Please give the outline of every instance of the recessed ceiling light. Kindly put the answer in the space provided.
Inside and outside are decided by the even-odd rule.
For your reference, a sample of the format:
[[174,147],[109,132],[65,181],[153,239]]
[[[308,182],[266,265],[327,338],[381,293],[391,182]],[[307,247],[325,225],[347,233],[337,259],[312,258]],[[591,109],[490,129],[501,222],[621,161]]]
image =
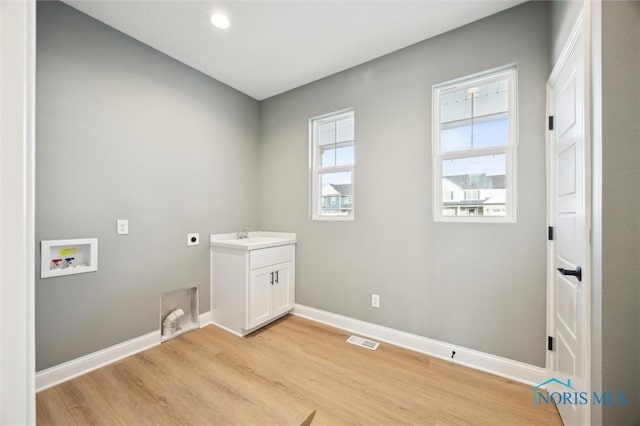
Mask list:
[[211,15],[210,22],[216,27],[220,29],[225,29],[229,28],[230,24],[230,22],[227,16],[223,14],[219,13],[214,13],[216,14]]

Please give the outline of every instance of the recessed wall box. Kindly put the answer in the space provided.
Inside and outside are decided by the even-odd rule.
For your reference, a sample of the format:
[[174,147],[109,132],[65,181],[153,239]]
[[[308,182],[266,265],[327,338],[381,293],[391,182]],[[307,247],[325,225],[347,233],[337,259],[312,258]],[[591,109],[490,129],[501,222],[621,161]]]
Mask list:
[[[163,331],[161,341],[163,342],[195,329],[199,328],[199,315],[198,288],[194,287],[180,289],[168,292],[163,294],[160,299],[160,330]],[[163,327],[168,315],[177,310],[182,311],[173,329],[169,327]]]
[[41,242],[41,278],[46,278],[97,271],[98,267],[98,238],[88,238],[85,239],[49,240]]

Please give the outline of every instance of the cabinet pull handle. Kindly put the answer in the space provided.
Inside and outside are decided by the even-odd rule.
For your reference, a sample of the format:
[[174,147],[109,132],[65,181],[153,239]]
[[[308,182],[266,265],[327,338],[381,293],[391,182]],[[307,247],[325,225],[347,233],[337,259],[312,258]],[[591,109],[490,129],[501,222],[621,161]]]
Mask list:
[[272,284],[273,286],[274,282],[274,274],[273,272],[269,273],[271,274],[271,277],[270,284]]
[[279,281],[279,271],[276,271],[275,274],[275,282],[278,283]]

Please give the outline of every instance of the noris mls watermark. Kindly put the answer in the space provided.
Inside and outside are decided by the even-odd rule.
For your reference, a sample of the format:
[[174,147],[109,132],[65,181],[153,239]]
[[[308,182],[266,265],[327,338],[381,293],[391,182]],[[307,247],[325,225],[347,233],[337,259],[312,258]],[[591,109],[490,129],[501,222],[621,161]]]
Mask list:
[[[620,405],[624,405],[628,402],[626,392],[591,392],[581,391],[573,387],[570,378],[565,382],[557,378],[553,377],[533,387],[532,386],[533,396],[533,402],[534,406],[550,404],[557,405],[607,405],[611,406]],[[561,391],[545,392],[542,388],[553,383],[560,385]]]

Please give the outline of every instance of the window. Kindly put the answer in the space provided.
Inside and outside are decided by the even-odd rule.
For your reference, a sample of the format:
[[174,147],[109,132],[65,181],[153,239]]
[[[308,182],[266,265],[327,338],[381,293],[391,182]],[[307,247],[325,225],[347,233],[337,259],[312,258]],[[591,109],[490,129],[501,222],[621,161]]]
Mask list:
[[509,66],[434,86],[433,91],[433,126],[434,220],[441,221],[508,222],[516,222],[516,198],[517,94],[517,70],[515,66]]
[[467,200],[480,200],[481,194],[480,190],[474,189],[470,190],[466,189],[464,192],[464,199]]
[[310,160],[311,178],[311,202],[312,220],[353,220],[353,178],[355,157],[354,110],[348,110],[317,117],[310,120],[310,146],[311,156]]

